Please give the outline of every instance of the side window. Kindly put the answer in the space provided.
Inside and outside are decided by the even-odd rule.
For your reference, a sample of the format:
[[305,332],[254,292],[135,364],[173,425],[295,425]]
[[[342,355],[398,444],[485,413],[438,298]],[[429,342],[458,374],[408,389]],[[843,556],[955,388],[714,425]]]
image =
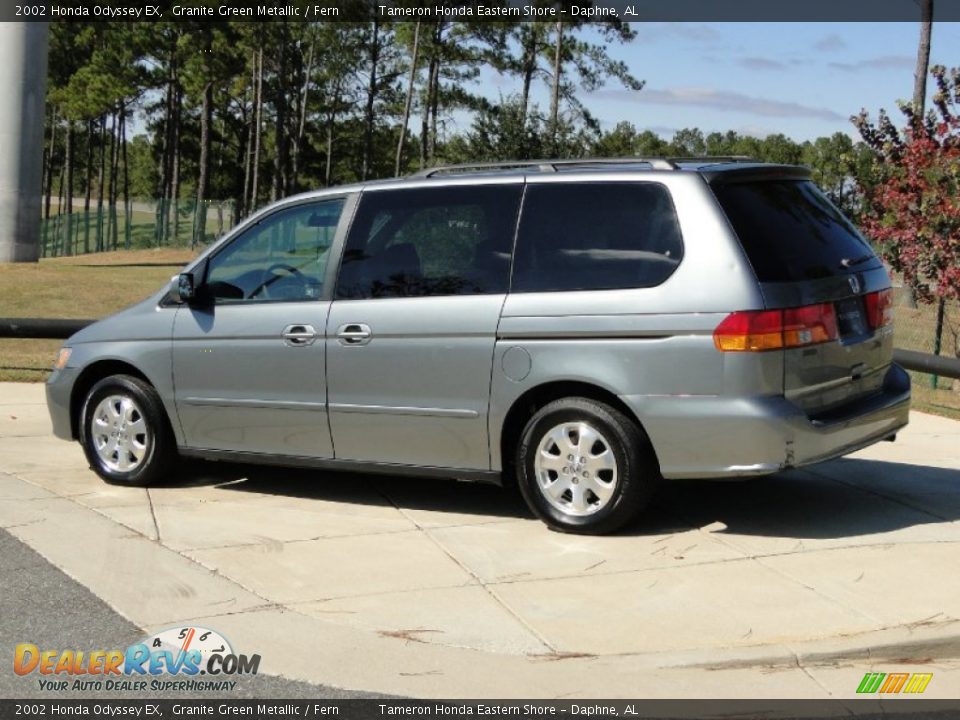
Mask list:
[[528,185],[518,233],[511,292],[537,292],[571,290],[595,290],[652,287],[666,281],[682,259],[683,246],[676,213],[667,189],[659,183],[565,183]]
[[362,196],[343,255],[336,291],[337,299],[352,299],[506,293],[509,279],[510,256],[522,188],[519,184],[499,185],[423,188],[404,190],[369,191]]
[[207,287],[218,303],[257,301],[300,301],[317,299],[321,296],[329,252],[344,203],[343,198],[289,207],[272,214],[244,232],[209,260],[206,282]]

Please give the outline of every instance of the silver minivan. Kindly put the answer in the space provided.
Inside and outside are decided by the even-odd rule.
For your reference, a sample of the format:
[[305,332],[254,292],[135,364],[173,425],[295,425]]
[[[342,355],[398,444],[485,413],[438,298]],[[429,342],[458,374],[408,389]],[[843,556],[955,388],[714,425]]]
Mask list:
[[547,161],[439,168],[412,177],[323,190],[285,199],[248,218],[154,296],[70,337],[46,386],[55,435],[79,440],[94,471],[111,484],[147,485],[169,477],[177,456],[406,475],[426,475],[515,483],[533,512],[555,530],[610,533],[639,515],[662,479],[757,476],[840,456],[894,435],[908,420],[910,378],[892,360],[892,291],[887,271],[861,235],[812,182],[805,168],[722,159]]

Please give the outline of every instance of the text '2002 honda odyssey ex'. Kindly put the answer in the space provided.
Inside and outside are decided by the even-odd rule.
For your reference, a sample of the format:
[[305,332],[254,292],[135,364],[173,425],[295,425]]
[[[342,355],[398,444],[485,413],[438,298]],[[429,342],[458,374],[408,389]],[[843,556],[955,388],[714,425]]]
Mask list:
[[723,478],[764,474],[833,458],[891,437],[907,423],[910,391],[908,374],[892,362],[892,293],[887,272],[864,239],[799,168],[720,159],[548,161],[434,169],[409,178],[329,189],[285,199],[252,216],[186,268],[168,289],[72,336],[62,350],[46,388],[55,434],[80,440],[92,468],[109,482],[143,486],[164,478],[177,454],[212,459],[476,479],[514,479],[533,512],[553,528],[574,532],[607,533],[630,521],[644,507],[661,478]]

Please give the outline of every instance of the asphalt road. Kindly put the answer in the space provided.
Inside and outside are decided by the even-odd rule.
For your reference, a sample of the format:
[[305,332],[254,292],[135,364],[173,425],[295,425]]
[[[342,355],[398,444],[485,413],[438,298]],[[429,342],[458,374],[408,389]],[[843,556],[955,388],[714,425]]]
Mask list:
[[[12,670],[12,653],[16,644],[28,641],[43,649],[88,650],[124,648],[143,639],[144,632],[112,609],[104,602],[5,530],[0,529],[0,658],[0,699],[17,699],[50,697],[73,698],[145,699],[144,693],[67,690],[63,692],[40,691],[35,673],[28,677],[17,676]],[[268,676],[238,676],[236,688],[231,693],[189,693],[149,694],[154,699],[214,698],[259,699],[340,699],[388,697],[383,695],[351,691]]]

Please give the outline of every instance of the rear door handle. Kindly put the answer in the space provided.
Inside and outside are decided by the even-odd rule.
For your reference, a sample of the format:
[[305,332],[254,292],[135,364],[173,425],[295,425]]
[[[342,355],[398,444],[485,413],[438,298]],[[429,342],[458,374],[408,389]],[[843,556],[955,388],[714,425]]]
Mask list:
[[317,334],[313,326],[305,324],[294,324],[286,326],[281,335],[285,344],[292,347],[300,347],[312,345],[317,340]]
[[368,325],[361,323],[348,323],[340,326],[337,331],[337,336],[340,343],[344,345],[364,345],[370,342],[372,335],[371,329]]

